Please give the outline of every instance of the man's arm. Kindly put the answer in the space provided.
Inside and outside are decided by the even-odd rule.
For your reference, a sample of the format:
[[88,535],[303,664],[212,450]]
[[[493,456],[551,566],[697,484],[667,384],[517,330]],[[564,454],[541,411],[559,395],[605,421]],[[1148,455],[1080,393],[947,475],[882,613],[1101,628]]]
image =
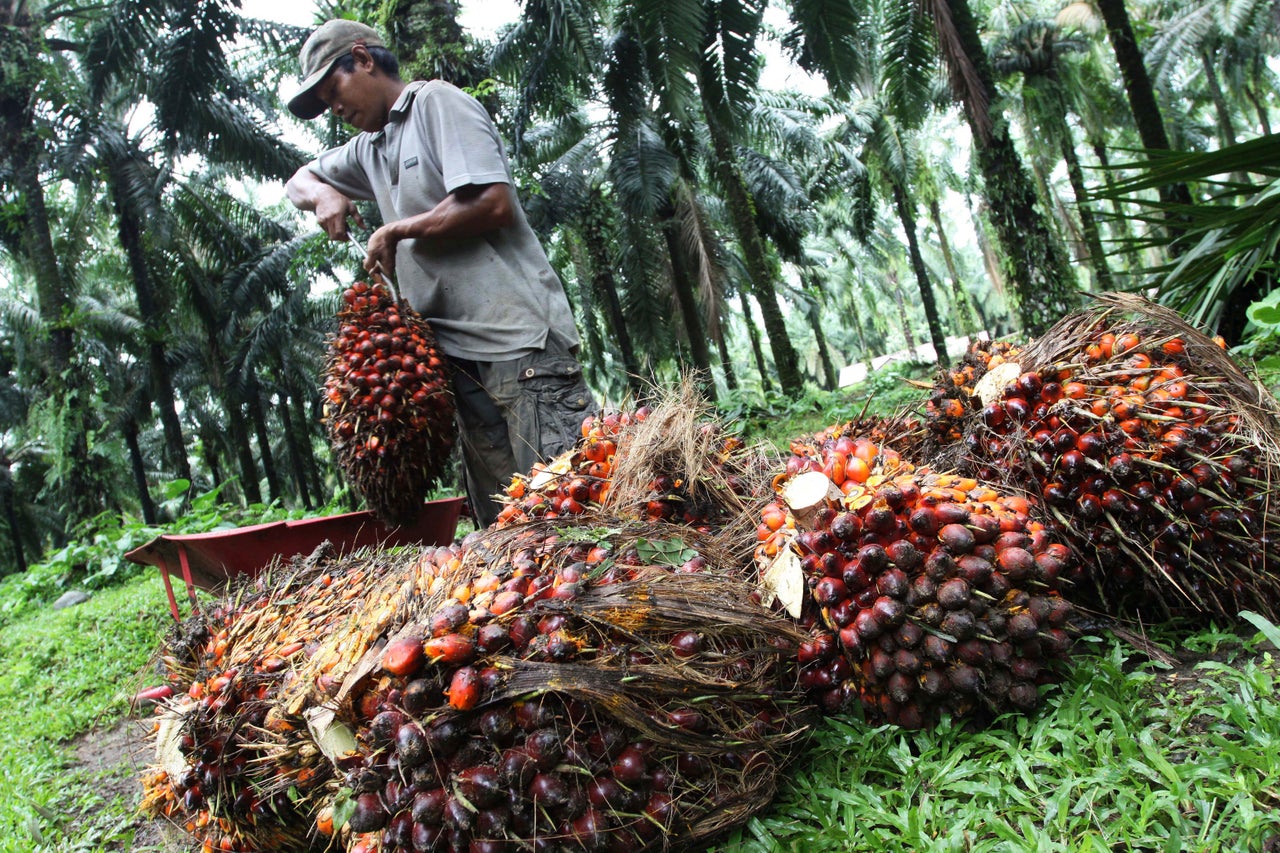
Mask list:
[[505,183],[493,183],[480,186],[470,185],[457,189],[429,211],[389,223],[374,232],[368,242],[365,269],[371,271],[379,265],[385,270],[394,270],[395,247],[402,239],[457,239],[479,236],[510,225],[515,219],[513,188]]
[[345,240],[347,236],[347,217],[354,216],[358,224],[364,227],[364,223],[353,201],[344,194],[323,181],[306,166],[302,166],[286,184],[286,195],[297,209],[314,212],[323,230],[334,240]]

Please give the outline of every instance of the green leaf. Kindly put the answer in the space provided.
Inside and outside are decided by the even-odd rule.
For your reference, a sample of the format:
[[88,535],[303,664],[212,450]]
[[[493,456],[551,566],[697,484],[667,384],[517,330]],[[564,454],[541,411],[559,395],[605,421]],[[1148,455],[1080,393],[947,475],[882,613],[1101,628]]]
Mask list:
[[1271,644],[1280,649],[1280,628],[1259,614],[1248,610],[1240,612],[1240,616],[1253,624],[1267,639]]
[[1261,300],[1253,303],[1246,309],[1246,315],[1250,321],[1260,326],[1271,328],[1280,326],[1280,291],[1273,291]]
[[344,827],[355,812],[356,804],[352,789],[341,788],[334,797],[333,806],[333,823],[335,828]]
[[667,540],[649,540],[641,539],[636,542],[637,553],[643,561],[652,565],[661,566],[677,567],[699,555],[695,548],[688,547],[681,539],[675,538]]

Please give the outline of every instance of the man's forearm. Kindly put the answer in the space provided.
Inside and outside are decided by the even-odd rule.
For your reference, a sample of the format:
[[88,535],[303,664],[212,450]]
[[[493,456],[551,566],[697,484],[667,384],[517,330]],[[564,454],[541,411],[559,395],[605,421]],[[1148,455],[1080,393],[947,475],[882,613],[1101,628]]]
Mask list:
[[285,188],[287,197],[296,208],[306,211],[314,211],[319,200],[321,189],[330,189],[304,164],[292,177],[287,183]]
[[390,224],[391,236],[398,240],[410,238],[423,239],[454,239],[478,236],[510,225],[514,219],[512,192],[510,185],[498,183],[486,185],[474,192],[459,191],[451,194],[431,210]]

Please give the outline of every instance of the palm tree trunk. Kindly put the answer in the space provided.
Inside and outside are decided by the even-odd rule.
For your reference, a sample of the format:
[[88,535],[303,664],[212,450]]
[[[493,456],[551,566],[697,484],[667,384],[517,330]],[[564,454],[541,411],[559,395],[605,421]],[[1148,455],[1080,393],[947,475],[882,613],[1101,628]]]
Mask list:
[[258,446],[263,473],[267,482],[269,497],[275,499],[282,497],[283,493],[277,473],[263,406],[261,396],[261,388],[250,367],[249,379],[246,390],[246,406],[253,424]]
[[313,505],[310,497],[305,466],[300,447],[296,425],[292,422],[290,401],[288,393],[282,393],[277,412],[283,428],[283,436],[288,454],[293,482],[300,501],[304,509],[311,510]]
[[149,525],[157,525],[157,514],[155,505],[149,491],[143,454],[140,445],[138,424],[132,417],[128,417],[123,425],[122,430],[127,449],[129,454],[131,471],[138,496],[144,522]]
[[763,241],[753,216],[754,204],[737,164],[732,142],[710,108],[704,110],[712,142],[716,171],[725,191],[727,206],[739,244],[743,252],[752,288],[759,306],[782,389],[788,395],[798,396],[804,390],[796,353],[789,338]]
[[613,265],[610,261],[609,252],[612,242],[606,239],[602,222],[589,218],[583,228],[585,240],[591,263],[591,286],[594,294],[603,304],[610,329],[617,344],[620,357],[627,375],[626,381],[633,398],[639,399],[643,391],[641,369],[629,331],[626,318],[623,312]]
[[972,336],[979,328],[972,303],[962,283],[942,220],[940,206],[936,198],[929,203],[930,216],[938,236],[940,250],[950,278],[952,303],[962,332],[967,336]]
[[909,254],[912,268],[915,276],[931,339],[935,352],[938,364],[943,367],[949,366],[950,362],[946,347],[946,338],[941,323],[933,290],[918,242],[914,205],[909,200],[903,187],[895,181],[892,186],[895,206],[907,237]]
[[1264,135],[1268,135],[1272,134],[1267,107],[1259,97],[1255,86],[1251,85],[1247,85],[1243,87],[1243,92],[1253,106],[1257,114],[1260,126]]
[[1063,126],[1063,154],[1067,167],[1068,176],[1076,201],[1075,208],[1080,221],[1083,238],[1089,253],[1089,261],[1094,273],[1097,289],[1105,291],[1114,290],[1114,284],[1096,220],[1088,203],[1088,191],[1084,183],[1083,172],[1068,128]]
[[246,504],[250,505],[263,503],[259,480],[259,476],[253,456],[248,432],[245,427],[245,415],[243,403],[229,398],[225,403],[229,438],[235,453],[240,474],[240,489]]
[[697,382],[704,395],[711,401],[716,401],[716,389],[711,371],[710,354],[705,334],[703,330],[688,261],[680,244],[678,220],[666,219],[662,225],[672,271],[673,286],[680,309],[691,356],[697,373]]
[[319,422],[310,420],[307,416],[306,402],[308,394],[291,384],[289,399],[292,410],[292,424],[296,434],[300,438],[299,445],[307,475],[310,479],[311,491],[318,506],[328,501],[318,463],[313,452],[314,424]]
[[1048,225],[1009,132],[1008,124],[997,104],[998,91],[968,0],[945,0],[953,29],[939,35],[947,44],[958,44],[977,89],[965,88],[965,115],[975,135],[975,151],[991,209],[991,218],[1016,294],[1017,307],[1022,325],[1030,333],[1038,333],[1078,304],[1071,271],[1060,242]]
[[167,362],[165,324],[158,310],[142,244],[140,226],[122,193],[121,163],[113,162],[110,166],[111,179],[109,187],[117,218],[117,232],[130,269],[139,313],[148,347],[148,362],[152,397],[158,409],[163,430],[166,461],[176,477],[192,482],[192,475],[176,405],[176,396]]
[[226,481],[221,466],[219,449],[220,435],[217,429],[211,424],[206,421],[202,421],[199,428],[202,455],[205,465],[209,470],[214,487],[218,486]]
[[739,289],[739,293],[743,318],[748,334],[761,383],[762,391],[766,394],[771,393],[773,389],[772,383],[763,354],[759,331],[755,325],[748,296],[745,289]]
[[730,392],[738,390],[738,383],[726,341],[726,323],[722,320],[717,326],[715,336],[720,363],[724,374],[726,387]]
[[9,532],[10,544],[14,557],[14,563],[17,572],[25,572],[28,566],[25,556],[25,550],[22,539],[22,533],[23,528],[19,520],[14,497],[14,491],[11,470],[12,462],[7,457],[0,460],[0,503]]
[[1227,147],[1236,143],[1237,135],[1233,120],[1219,81],[1217,71],[1210,53],[1206,50],[1202,50],[1200,56],[1208,90],[1215,108],[1219,132],[1221,147]]
[[806,312],[806,317],[813,332],[823,373],[825,390],[835,390],[838,385],[838,376],[830,355],[826,338],[821,323],[821,315],[816,304],[812,309]]
[[908,361],[915,361],[917,357],[916,350],[917,346],[906,309],[905,301],[897,271],[890,266],[887,275],[891,290],[891,295],[894,300],[908,353]]
[[[1157,100],[1123,0],[1097,0],[1097,5],[1103,17],[1124,83],[1127,97],[1144,147],[1151,150],[1169,150],[1170,146]],[[1191,199],[1187,186],[1183,182],[1161,187],[1159,191],[1162,201],[1190,205]]]

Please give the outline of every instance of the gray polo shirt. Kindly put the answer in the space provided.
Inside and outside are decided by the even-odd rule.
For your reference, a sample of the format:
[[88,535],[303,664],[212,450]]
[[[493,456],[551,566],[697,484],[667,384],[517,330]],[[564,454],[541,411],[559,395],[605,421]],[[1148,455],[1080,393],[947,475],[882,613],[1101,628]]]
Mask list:
[[[442,240],[404,239],[397,247],[396,282],[405,300],[430,322],[444,351],[451,356],[480,361],[506,361],[543,348],[551,328],[571,345],[579,343],[573,318],[564,290],[517,201],[513,225],[473,238]],[[352,198],[376,201],[386,223],[428,211],[460,187],[498,183],[513,185],[503,145],[487,112],[477,100],[449,83],[437,80],[409,83],[392,108],[387,125],[378,133],[362,132],[342,146],[322,153],[308,168],[322,180]]]

